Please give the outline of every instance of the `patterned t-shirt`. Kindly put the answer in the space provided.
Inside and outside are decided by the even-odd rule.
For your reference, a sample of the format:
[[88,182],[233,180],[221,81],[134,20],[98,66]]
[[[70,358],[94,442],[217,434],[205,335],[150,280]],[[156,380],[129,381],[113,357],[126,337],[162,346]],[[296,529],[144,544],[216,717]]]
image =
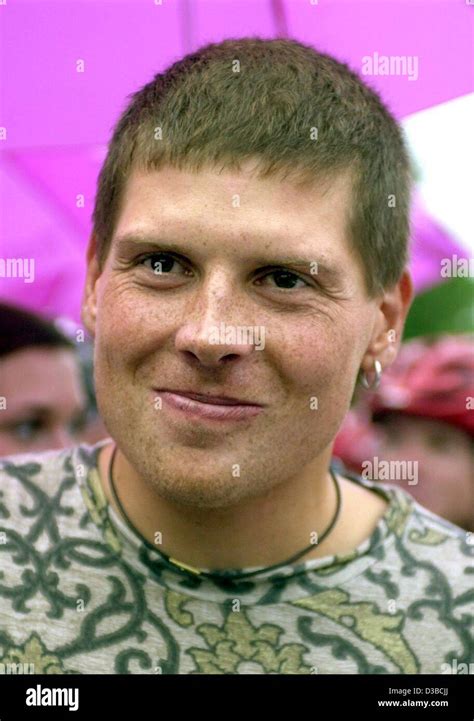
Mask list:
[[377,492],[390,503],[371,536],[348,555],[319,558],[267,572],[244,581],[190,577],[166,566],[157,550],[141,542],[108,503],[99,480],[97,460],[104,441],[94,446],[82,445],[68,450],[8,457],[0,463],[0,669],[18,663],[36,673],[124,674],[129,673],[196,674],[312,674],[455,673],[460,664],[473,663],[474,549],[469,534],[418,505],[409,493],[394,485],[350,477]]

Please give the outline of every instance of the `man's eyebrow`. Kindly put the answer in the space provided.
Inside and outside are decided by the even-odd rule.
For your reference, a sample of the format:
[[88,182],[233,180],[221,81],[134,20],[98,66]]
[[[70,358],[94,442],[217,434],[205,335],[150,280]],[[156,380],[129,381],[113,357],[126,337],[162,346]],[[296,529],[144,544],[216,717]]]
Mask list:
[[112,239],[113,244],[121,247],[124,246],[126,247],[141,244],[159,245],[165,242],[163,238],[156,236],[148,235],[137,232],[128,232]]
[[47,418],[51,415],[51,408],[45,405],[33,403],[28,403],[14,411],[14,417],[5,420],[5,425],[10,425],[22,422],[26,419],[29,419],[34,416],[36,417]]
[[336,278],[340,275],[340,271],[335,267],[330,264],[324,259],[320,257],[305,258],[297,257],[278,257],[269,264],[272,265],[289,265],[306,270],[311,270],[309,271],[316,275],[320,272]]
[[[327,259],[320,256],[307,257],[287,256],[280,257],[274,256],[265,258],[259,256],[252,259],[258,264],[265,266],[290,266],[308,271],[314,275],[323,275],[329,279],[339,279],[343,271],[327,261]],[[155,247],[163,249],[171,249],[175,248],[178,253],[185,254],[186,250],[181,243],[177,243],[168,238],[134,232],[130,233],[126,233],[114,239],[114,244],[122,251],[132,250],[136,246],[146,246]],[[191,252],[190,248],[187,252]]]
[[21,410],[22,413],[31,414],[44,415],[48,415],[51,411],[51,407],[46,405],[33,403],[26,404]]

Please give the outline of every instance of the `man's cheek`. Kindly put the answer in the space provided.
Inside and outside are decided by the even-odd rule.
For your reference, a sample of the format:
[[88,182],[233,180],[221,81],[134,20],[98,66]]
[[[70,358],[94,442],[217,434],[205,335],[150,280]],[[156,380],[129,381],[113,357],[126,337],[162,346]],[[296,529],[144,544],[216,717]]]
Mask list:
[[127,356],[124,350],[124,343],[120,341],[119,337],[109,330],[107,334],[103,334],[96,340],[95,369],[96,384],[105,389],[110,388],[115,385],[120,377],[123,376],[127,363]]

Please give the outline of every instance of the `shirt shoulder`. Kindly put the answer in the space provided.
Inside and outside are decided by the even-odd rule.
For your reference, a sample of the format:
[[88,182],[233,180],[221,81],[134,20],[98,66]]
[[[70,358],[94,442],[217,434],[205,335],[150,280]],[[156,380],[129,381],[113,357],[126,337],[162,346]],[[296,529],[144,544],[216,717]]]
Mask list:
[[60,535],[67,534],[68,528],[74,528],[82,524],[87,510],[78,478],[81,473],[81,463],[83,476],[87,476],[94,466],[98,447],[84,445],[61,450],[22,454],[0,458],[0,526],[28,538],[38,538],[40,534],[32,532],[36,526],[42,525],[42,531],[51,530],[53,523]]
[[[392,540],[389,551],[374,566],[392,567],[394,574],[400,578],[413,580],[409,590],[409,596],[426,598],[435,590],[452,599],[456,599],[460,607],[471,608],[474,599],[472,591],[474,578],[474,534],[441,517],[422,505],[406,490],[395,484],[377,483],[392,496],[392,502],[386,519],[390,528]],[[429,579],[429,583],[422,583],[421,578]]]
[[393,564],[400,575],[413,578],[415,573],[423,571],[431,571],[432,577],[437,579],[437,583],[445,584],[454,594],[472,589],[474,572],[474,534],[441,517],[419,503],[409,491],[396,484],[371,480],[352,474],[352,480],[385,496],[390,503],[379,527],[387,528],[383,543],[375,544],[368,554],[376,559],[375,568]]
[[424,562],[431,563],[444,575],[452,587],[459,588],[465,587],[472,589],[474,578],[474,534],[441,517],[420,504],[413,499],[411,514],[404,533],[400,540],[400,552],[406,554],[407,562],[413,557],[420,563]]

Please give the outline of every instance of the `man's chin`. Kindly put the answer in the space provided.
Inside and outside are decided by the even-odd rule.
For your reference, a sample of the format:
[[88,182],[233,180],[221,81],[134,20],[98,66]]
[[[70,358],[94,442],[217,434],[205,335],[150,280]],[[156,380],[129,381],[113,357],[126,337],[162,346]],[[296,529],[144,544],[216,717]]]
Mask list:
[[171,504],[198,510],[223,510],[232,508],[248,501],[257,494],[244,484],[237,484],[232,479],[226,484],[220,479],[209,478],[203,479],[188,477],[184,478],[169,479],[167,483],[158,482],[154,481],[153,485],[160,497]]
[[223,509],[238,505],[264,494],[270,490],[271,483],[266,484],[261,477],[243,477],[237,465],[233,463],[236,457],[222,459],[220,463],[216,457],[195,458],[192,453],[179,453],[177,448],[173,451],[167,449],[158,457],[148,456],[144,464],[143,457],[139,460],[140,466],[135,469],[142,477],[166,502],[182,506],[205,509]]

